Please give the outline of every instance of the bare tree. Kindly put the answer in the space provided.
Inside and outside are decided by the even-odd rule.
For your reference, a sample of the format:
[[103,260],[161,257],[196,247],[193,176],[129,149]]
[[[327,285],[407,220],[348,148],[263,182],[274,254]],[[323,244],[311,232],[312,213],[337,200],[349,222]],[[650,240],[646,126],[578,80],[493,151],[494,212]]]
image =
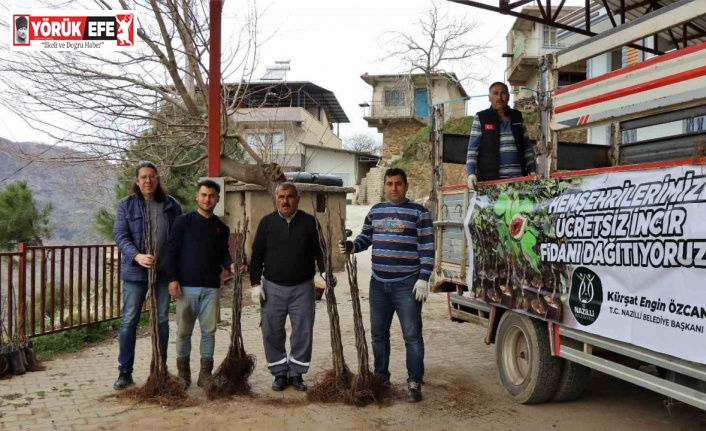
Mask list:
[[[416,22],[413,30],[408,33],[400,32],[391,32],[387,34],[388,56],[399,60],[410,75],[416,72],[424,74],[426,79],[427,99],[431,117],[432,110],[432,76],[442,75],[453,81],[484,81],[488,75],[478,71],[478,61],[488,60],[487,51],[491,48],[490,41],[483,41],[483,36],[478,32],[480,24],[474,21],[468,21],[463,17],[456,17],[449,13],[447,1],[440,5],[439,0],[432,0],[423,17]],[[451,65],[456,70],[464,70],[466,75],[452,74],[449,69]]]
[[382,146],[380,142],[376,141],[371,135],[363,132],[359,132],[347,136],[344,139],[343,145],[346,149],[354,151],[367,152],[377,155],[381,153]]
[[[131,10],[137,12],[137,51],[117,52],[76,51],[72,52],[10,52],[6,46],[0,46],[0,82],[4,88],[0,101],[20,116],[33,128],[44,133],[57,143],[70,145],[81,151],[75,161],[83,161],[87,152],[94,160],[132,162],[136,157],[130,150],[137,142],[141,151],[140,157],[149,157],[162,166],[181,167],[202,163],[206,157],[208,122],[208,86],[209,28],[209,0],[78,0],[70,3],[71,10]],[[228,28],[237,30],[233,37],[224,33],[223,72],[221,107],[221,159],[222,173],[246,182],[266,185],[281,178],[281,170],[275,165],[267,165],[237,132],[233,114],[247,97],[250,78],[258,62],[260,41],[256,0],[250,0]],[[34,0],[26,7],[52,9],[66,8],[69,3],[59,0]],[[10,13],[2,13],[0,25],[5,32],[11,27]],[[232,155],[238,147],[248,153],[253,164]],[[59,161],[73,161],[65,155]]]

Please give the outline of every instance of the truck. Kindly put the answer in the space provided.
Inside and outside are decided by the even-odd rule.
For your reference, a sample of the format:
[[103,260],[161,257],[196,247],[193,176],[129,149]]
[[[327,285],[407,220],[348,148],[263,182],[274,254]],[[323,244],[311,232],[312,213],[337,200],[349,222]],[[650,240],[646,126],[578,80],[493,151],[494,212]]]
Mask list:
[[[520,404],[575,400],[581,396],[593,369],[662,394],[671,402],[682,402],[706,410],[706,225],[702,221],[706,215],[706,47],[703,37],[688,45],[686,28],[704,25],[705,1],[681,0],[542,58],[539,65],[538,104],[540,130],[535,148],[539,175],[480,183],[474,192],[464,185],[444,184],[444,166],[464,163],[468,136],[443,135],[443,104],[435,106],[432,160],[434,170],[431,199],[436,239],[436,258],[431,291],[447,293],[450,319],[486,326],[485,343],[495,345],[497,371],[504,390]],[[672,32],[681,28],[684,43],[667,53],[562,88],[558,87],[558,68],[611,51],[660,32]],[[559,133],[603,126],[610,134],[609,146],[560,142]],[[649,140],[629,139],[637,134],[665,124],[682,124],[681,132]]]

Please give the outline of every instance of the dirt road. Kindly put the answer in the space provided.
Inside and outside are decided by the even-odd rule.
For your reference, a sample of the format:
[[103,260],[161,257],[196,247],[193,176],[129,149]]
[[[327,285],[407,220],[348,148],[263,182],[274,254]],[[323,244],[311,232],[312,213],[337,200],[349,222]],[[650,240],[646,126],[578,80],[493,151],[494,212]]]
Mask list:
[[[546,430],[550,429],[580,431],[617,429],[622,430],[706,430],[706,413],[684,405],[673,406],[671,412],[665,407],[661,396],[596,372],[583,399],[571,403],[530,406],[517,405],[504,393],[496,377],[494,348],[482,344],[483,330],[475,325],[449,322],[444,312],[446,302],[442,296],[435,296],[425,309],[426,373],[423,403],[407,404],[403,398],[405,371],[401,334],[396,330],[393,334],[392,374],[399,396],[388,406],[359,408],[342,405],[307,404],[305,396],[290,389],[280,394],[268,390],[271,379],[264,368],[262,348],[254,342],[247,343],[248,349],[259,357],[260,362],[255,377],[255,396],[251,398],[236,398],[231,401],[207,402],[199,389],[192,388],[189,392],[200,399],[197,407],[170,411],[152,407],[139,407],[118,416],[115,424],[100,429],[117,430],[152,429],[215,430],[233,429],[250,430],[286,429],[291,430],[345,430],[349,429],[410,430],[448,430],[471,429],[494,430]],[[319,304],[315,345],[316,355],[310,376],[330,366],[328,334],[328,324],[323,305]],[[351,368],[355,368],[351,314],[346,307],[350,302],[342,300],[339,306],[347,359]],[[247,322],[256,323],[250,315]],[[225,344],[222,336],[218,342]]]
[[[546,430],[550,429],[580,431],[617,429],[622,430],[693,430],[706,429],[706,413],[685,405],[666,407],[662,396],[595,372],[584,397],[577,402],[528,406],[515,404],[501,388],[496,373],[494,347],[483,344],[484,329],[476,325],[450,322],[446,310],[446,294],[434,294],[424,307],[424,333],[426,345],[426,372],[423,403],[409,404],[404,401],[405,380],[404,347],[397,320],[393,321],[391,377],[399,394],[390,405],[359,408],[342,405],[309,404],[304,396],[290,389],[281,394],[268,390],[271,379],[265,368],[256,314],[245,315],[246,347],[260,360],[255,377],[255,396],[213,403],[205,400],[197,388],[189,391],[199,398],[199,407],[166,412],[152,407],[138,409],[120,416],[121,424],[105,429],[159,429],[167,423],[174,429],[218,430],[231,428],[254,430],[278,429],[301,430],[338,430],[357,429],[402,430],[453,430],[466,429],[501,430]],[[308,380],[331,365],[328,319],[324,301],[318,303],[314,346],[315,354]],[[352,370],[356,367],[350,302],[343,276],[338,277],[344,283],[337,289],[346,358]],[[367,281],[370,273],[369,252],[357,255],[365,323],[368,327]],[[358,232],[368,208],[348,206],[348,227]],[[221,348],[225,349],[225,336],[218,339]]]
[[[178,430],[199,431],[222,430],[462,430],[557,430],[580,431],[618,430],[652,431],[663,430],[706,430],[706,413],[685,405],[665,406],[663,397],[596,372],[583,398],[571,403],[525,406],[514,403],[503,390],[496,375],[494,347],[483,344],[484,329],[471,324],[450,322],[447,314],[445,294],[432,294],[424,309],[424,333],[426,345],[426,383],[423,387],[424,402],[409,405],[404,399],[405,380],[404,347],[397,319],[393,322],[391,370],[397,397],[388,405],[360,408],[343,405],[308,404],[305,395],[290,388],[280,394],[269,390],[272,378],[266,370],[257,309],[252,304],[245,308],[242,322],[246,350],[258,357],[258,364],[252,379],[254,396],[214,402],[206,400],[201,389],[193,386],[188,391],[198,402],[195,407],[172,409],[149,405],[137,405],[115,400],[112,384],[116,376],[117,343],[105,344],[48,363],[48,371],[0,381],[0,412],[0,429],[101,430]],[[306,377],[310,385],[316,374],[331,367],[329,327],[325,301],[317,303],[314,349],[311,371]],[[338,305],[346,358],[351,369],[356,370],[351,304],[343,274],[339,274]],[[138,384],[144,382],[149,366],[149,338],[139,338],[135,374]],[[368,328],[367,282],[370,272],[369,252],[359,256],[359,274],[365,323]],[[229,338],[227,322],[217,331],[216,364],[225,356]],[[349,207],[349,227],[358,230],[368,207]],[[175,326],[172,321],[169,355],[174,361],[173,345]],[[198,342],[194,341],[193,358],[197,358]],[[4,394],[22,394],[12,401]],[[224,310],[223,317],[229,321],[229,313]]]

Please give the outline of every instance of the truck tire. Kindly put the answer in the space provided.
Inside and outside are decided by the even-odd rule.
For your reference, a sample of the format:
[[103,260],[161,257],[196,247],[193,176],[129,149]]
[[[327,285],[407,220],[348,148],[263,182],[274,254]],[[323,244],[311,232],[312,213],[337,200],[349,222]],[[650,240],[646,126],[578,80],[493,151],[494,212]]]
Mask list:
[[523,315],[508,311],[503,314],[498,327],[496,343],[496,362],[501,383],[509,394],[520,404],[533,404],[546,402],[552,398],[557,390],[561,373],[561,359],[551,355],[546,324]]
[[557,390],[551,401],[560,402],[572,401],[581,397],[590,379],[591,369],[585,366],[563,359],[562,358],[561,373]]

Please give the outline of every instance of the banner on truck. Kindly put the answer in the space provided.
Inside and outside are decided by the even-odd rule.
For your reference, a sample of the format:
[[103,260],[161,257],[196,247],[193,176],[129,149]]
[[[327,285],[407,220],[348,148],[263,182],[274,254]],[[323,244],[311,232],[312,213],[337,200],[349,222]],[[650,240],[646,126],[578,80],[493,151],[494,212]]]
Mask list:
[[481,187],[475,200],[469,207],[464,225],[469,240],[469,268],[467,282],[473,297],[525,314],[700,363],[706,363],[706,345],[703,341],[706,322],[706,222],[706,169],[695,164],[650,170],[613,172],[584,177],[562,178]]

